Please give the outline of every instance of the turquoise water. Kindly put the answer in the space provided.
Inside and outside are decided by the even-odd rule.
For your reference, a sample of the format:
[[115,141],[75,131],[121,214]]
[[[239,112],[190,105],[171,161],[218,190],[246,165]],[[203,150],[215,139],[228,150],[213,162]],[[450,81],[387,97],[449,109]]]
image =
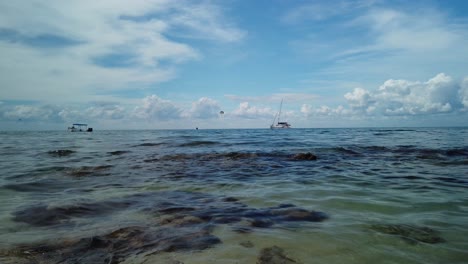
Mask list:
[[[92,133],[69,133],[65,131],[23,132],[0,132],[0,263],[257,263],[263,249],[279,246],[290,261],[305,263],[466,263],[468,254],[468,128],[374,129],[207,130],[119,131],[96,131]],[[312,219],[292,219],[282,214],[294,209],[296,214],[308,212]],[[296,155],[311,152],[317,159],[301,159]]]

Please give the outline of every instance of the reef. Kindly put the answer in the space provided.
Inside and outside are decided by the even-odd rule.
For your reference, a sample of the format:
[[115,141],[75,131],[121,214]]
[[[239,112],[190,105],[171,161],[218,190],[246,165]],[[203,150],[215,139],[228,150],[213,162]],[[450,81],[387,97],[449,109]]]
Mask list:
[[435,230],[428,227],[416,226],[412,225],[400,224],[376,224],[371,226],[371,229],[378,232],[386,234],[398,236],[404,240],[409,243],[414,244],[421,242],[432,244],[441,243],[446,241],[439,234],[439,232]]
[[[166,252],[172,252],[188,250],[204,250],[223,242],[211,232],[216,225],[230,225],[235,230],[243,230],[247,232],[254,232],[256,228],[270,228],[283,225],[291,222],[320,222],[329,218],[325,213],[303,209],[291,204],[286,204],[265,208],[252,208],[233,197],[222,197],[201,193],[177,191],[164,191],[138,194],[96,202],[91,201],[57,206],[49,206],[41,204],[20,209],[13,213],[13,220],[35,226],[53,228],[57,226],[72,225],[74,221],[80,218],[93,217],[101,215],[109,215],[125,209],[139,210],[149,216],[155,221],[139,226],[119,227],[110,232],[83,238],[63,238],[52,241],[46,241],[24,245],[16,245],[9,249],[0,252],[0,259],[12,259],[11,263],[61,263],[65,264],[80,263],[119,263],[133,256],[146,256]],[[296,263],[284,255],[282,249],[274,247],[262,250],[258,263]],[[252,243],[244,243],[244,247],[252,247]]]
[[285,253],[283,249],[277,246],[272,246],[274,247],[270,247],[262,249],[257,259],[257,264],[284,264],[299,263],[294,260],[288,257]]

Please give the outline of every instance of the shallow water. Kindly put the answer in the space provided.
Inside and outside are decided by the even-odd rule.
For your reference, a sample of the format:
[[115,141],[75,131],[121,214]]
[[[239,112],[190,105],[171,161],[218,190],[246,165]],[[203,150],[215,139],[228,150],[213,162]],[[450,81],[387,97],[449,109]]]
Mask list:
[[[0,132],[0,263],[56,263],[60,258],[52,250],[40,249],[54,256],[47,260],[34,255],[38,245],[62,244],[60,251],[75,250],[73,241],[95,237],[114,241],[116,230],[137,227],[133,232],[143,230],[142,241],[128,242],[135,246],[120,251],[118,262],[133,263],[256,263],[262,249],[274,246],[281,247],[289,258],[299,263],[465,263],[468,257],[468,128],[458,128],[373,129],[209,130],[120,131],[96,131],[92,133],[69,133],[65,131],[25,132]],[[279,205],[327,216],[322,219],[290,219],[283,215],[277,216]],[[310,152],[317,156],[316,160],[295,159],[296,154]],[[168,242],[172,237],[204,243],[183,244]],[[425,232],[426,239],[419,237],[417,232]],[[71,253],[61,258],[69,258],[79,253]],[[26,255],[13,252],[28,251]]]

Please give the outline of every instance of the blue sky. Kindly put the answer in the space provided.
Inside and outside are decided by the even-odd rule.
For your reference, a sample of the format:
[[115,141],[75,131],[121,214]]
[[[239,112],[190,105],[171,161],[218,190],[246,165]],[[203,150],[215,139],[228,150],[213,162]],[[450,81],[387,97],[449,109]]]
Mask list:
[[282,117],[296,127],[426,126],[468,126],[468,3],[464,1],[390,1],[368,0],[347,1],[225,0],[221,1],[117,0],[86,1],[33,0],[29,1],[1,1],[0,9],[0,130],[31,129],[62,129],[75,122],[86,122],[96,129],[236,128],[268,128],[283,98],[284,102]]

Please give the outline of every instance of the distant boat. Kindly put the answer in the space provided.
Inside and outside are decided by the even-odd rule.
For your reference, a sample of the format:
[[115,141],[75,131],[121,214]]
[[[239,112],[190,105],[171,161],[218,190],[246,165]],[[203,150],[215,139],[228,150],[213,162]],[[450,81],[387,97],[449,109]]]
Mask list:
[[[291,128],[291,126],[288,122],[284,121],[280,121],[281,112],[282,110],[282,106],[283,100],[281,100],[280,109],[278,113],[276,114],[272,124],[271,124],[270,128],[273,129],[286,129]],[[276,121],[276,125],[275,123]]]
[[71,127],[68,127],[68,131],[73,132],[91,132],[94,130],[91,128],[86,127],[89,125],[85,124],[75,123],[74,125],[73,123]]

